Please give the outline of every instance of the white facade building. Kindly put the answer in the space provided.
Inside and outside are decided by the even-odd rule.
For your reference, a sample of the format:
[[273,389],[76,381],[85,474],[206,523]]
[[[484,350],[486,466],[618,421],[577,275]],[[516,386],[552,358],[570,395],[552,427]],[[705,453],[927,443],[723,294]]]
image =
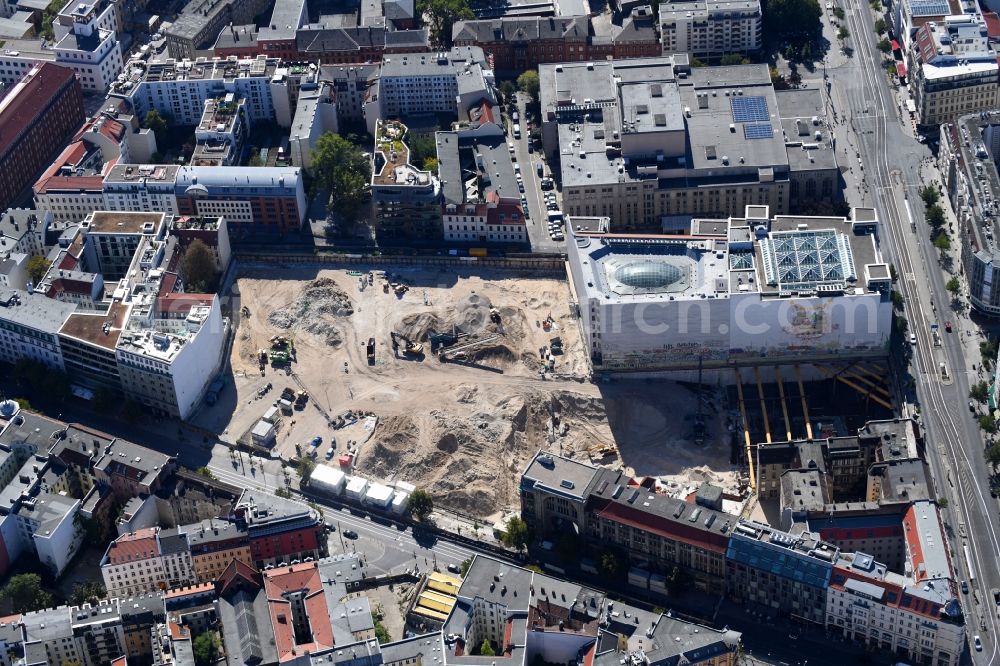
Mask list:
[[70,314],[76,310],[76,305],[61,302],[38,294],[14,290],[7,290],[0,293],[0,361],[12,364],[23,358],[33,360],[59,370],[64,369],[58,334],[59,330]]
[[102,8],[93,2],[69,2],[52,24],[57,43],[53,48],[38,48],[36,40],[9,40],[0,58],[0,81],[7,84],[14,83],[26,74],[38,62],[48,61],[71,69],[75,72],[83,90],[104,93],[123,69],[123,56],[117,34],[115,5],[110,4]]
[[197,125],[202,118],[205,100],[231,93],[246,100],[246,112],[251,124],[260,120],[273,120],[283,127],[290,127],[292,115],[292,81],[298,81],[297,77],[291,77],[278,59],[259,56],[254,59],[199,59],[176,62],[172,59],[147,63],[140,59],[130,60],[126,68],[132,76],[128,80],[115,83],[110,90],[112,96],[127,99],[138,117],[144,117],[147,112],[154,109],[173,118],[178,125]]
[[492,71],[488,69],[485,55],[481,47],[453,47],[450,51],[434,53],[391,54],[383,57],[379,83],[379,100],[382,118],[431,113],[448,113],[460,115],[460,97],[466,97],[474,91],[480,98],[495,99],[493,91],[494,79]]
[[190,548],[176,547],[172,541],[180,539],[187,543],[186,535],[172,530],[170,536],[163,536],[159,527],[151,527],[118,537],[109,547],[101,563],[101,571],[109,597],[129,597],[195,583],[196,578],[191,559]]
[[759,0],[680,0],[672,2],[666,2],[659,5],[661,41],[664,54],[685,53],[698,57],[717,57],[728,54],[744,54],[758,51],[762,45],[762,12]]
[[700,362],[719,365],[743,358],[845,357],[886,354],[891,327],[890,274],[876,244],[874,210],[855,208],[853,221],[834,217],[777,216],[770,220],[767,206],[747,206],[746,217],[723,220],[693,220],[689,235],[617,236],[600,227],[585,227],[586,220],[569,219],[574,238],[568,245],[572,285],[580,315],[581,326],[595,369],[616,370],[698,367]]

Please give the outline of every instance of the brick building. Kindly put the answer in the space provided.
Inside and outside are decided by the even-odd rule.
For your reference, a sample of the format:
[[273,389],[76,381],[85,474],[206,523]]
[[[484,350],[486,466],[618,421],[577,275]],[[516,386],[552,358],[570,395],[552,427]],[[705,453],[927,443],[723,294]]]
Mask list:
[[22,192],[27,191],[42,170],[50,164],[54,156],[84,121],[83,99],[80,85],[72,70],[49,63],[43,63],[32,68],[23,79],[11,87],[0,102],[0,209],[7,209]]
[[661,55],[661,48],[652,21],[641,17],[626,17],[621,27],[614,26],[614,34],[596,36],[589,16],[564,16],[560,17],[509,17],[487,20],[458,21],[453,28],[453,45],[458,46],[480,46],[492,60],[492,67],[499,72],[515,72],[536,68],[543,62],[578,62],[592,59],[650,57]]

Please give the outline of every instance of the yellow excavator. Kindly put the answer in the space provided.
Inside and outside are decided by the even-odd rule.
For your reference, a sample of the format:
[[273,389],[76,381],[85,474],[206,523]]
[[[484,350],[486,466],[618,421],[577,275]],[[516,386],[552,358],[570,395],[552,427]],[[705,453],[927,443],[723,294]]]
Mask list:
[[391,333],[392,344],[394,352],[398,352],[400,345],[400,339],[403,343],[403,353],[407,355],[415,356],[423,353],[423,344],[411,340],[407,337],[403,335],[392,332]]

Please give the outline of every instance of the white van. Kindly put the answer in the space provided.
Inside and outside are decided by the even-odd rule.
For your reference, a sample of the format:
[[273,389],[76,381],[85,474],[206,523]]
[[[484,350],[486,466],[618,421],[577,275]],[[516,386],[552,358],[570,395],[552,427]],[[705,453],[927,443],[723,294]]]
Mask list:
[[515,123],[513,127],[513,136],[516,140],[521,138],[521,132],[520,125],[516,123]]
[[554,211],[548,211],[548,220],[551,222],[561,222],[563,219],[563,213],[559,209]]

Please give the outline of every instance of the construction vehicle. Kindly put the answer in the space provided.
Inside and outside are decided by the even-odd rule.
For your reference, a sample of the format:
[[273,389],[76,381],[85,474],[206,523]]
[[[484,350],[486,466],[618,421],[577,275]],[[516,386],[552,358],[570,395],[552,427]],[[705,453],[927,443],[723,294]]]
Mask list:
[[552,354],[563,354],[563,343],[560,337],[553,337],[550,341],[550,350]]
[[375,364],[375,337],[369,337],[367,344],[367,359],[370,366]]
[[403,344],[403,354],[415,356],[423,353],[423,348],[422,344],[411,340],[407,337],[403,335],[392,332],[390,333],[394,352],[398,352],[399,348],[399,340],[402,340]]
[[282,390],[280,397],[282,399],[290,401],[295,401],[296,393],[294,389],[286,386]]
[[402,284],[395,284],[391,286],[398,297],[402,297],[409,289],[408,285]]
[[303,409],[307,402],[309,397],[307,391],[301,390],[296,393],[295,398],[295,407],[299,409]]
[[499,324],[501,319],[500,311],[494,307],[490,307],[490,319],[492,323]]

